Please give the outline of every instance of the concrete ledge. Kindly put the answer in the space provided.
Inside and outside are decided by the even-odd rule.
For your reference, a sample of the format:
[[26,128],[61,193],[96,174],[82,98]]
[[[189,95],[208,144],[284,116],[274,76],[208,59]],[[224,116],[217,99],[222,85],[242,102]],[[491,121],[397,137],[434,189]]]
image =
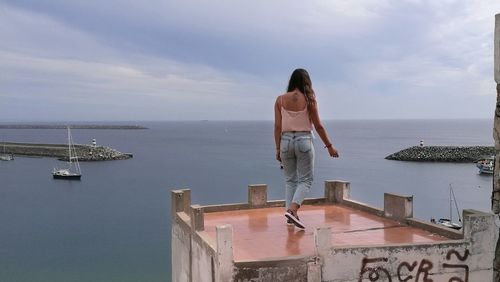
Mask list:
[[260,281],[279,282],[277,281],[296,282],[303,282],[307,281],[308,273],[308,263],[316,261],[314,257],[302,257],[298,258],[294,257],[289,257],[282,259],[277,259],[264,261],[246,262],[235,262],[234,266],[235,266],[234,281],[237,282]]
[[406,223],[410,226],[420,229],[424,230],[452,239],[459,240],[464,238],[463,233],[464,232],[452,229],[442,226],[418,219],[411,218],[406,220]]
[[384,212],[383,210],[376,207],[365,204],[357,201],[352,200],[348,199],[350,200],[344,200],[342,203],[342,205],[359,210],[374,214],[375,215],[380,217],[384,217]]
[[208,234],[204,231],[200,231],[193,233],[192,240],[205,248],[210,255],[215,257],[216,255],[216,241]]
[[[274,201],[269,201],[263,206],[251,206],[250,204],[246,203],[223,204],[215,205],[207,205],[201,206],[204,213],[221,212],[230,211],[245,210],[265,208],[281,207],[285,207],[285,201],[281,200],[272,200]],[[303,200],[303,204],[308,205],[321,204],[327,201],[323,198],[307,198]]]
[[311,261],[315,261],[316,256],[286,256],[288,257],[275,258],[271,258],[263,260],[245,260],[235,261],[235,267],[247,267],[249,268],[262,266],[269,267],[278,267],[283,265],[287,266]]

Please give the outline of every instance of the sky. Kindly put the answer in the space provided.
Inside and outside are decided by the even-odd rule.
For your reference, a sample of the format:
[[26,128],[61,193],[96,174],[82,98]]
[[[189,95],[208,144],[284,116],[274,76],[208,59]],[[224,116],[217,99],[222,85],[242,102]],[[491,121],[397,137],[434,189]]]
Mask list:
[[130,0],[0,0],[0,122],[49,121],[248,120],[272,120],[274,102],[277,96],[285,92],[290,75],[295,68],[306,68],[310,74],[316,94],[321,119],[393,119],[492,118],[496,101],[496,85],[493,78],[493,39],[495,14],[500,13],[500,0],[311,0],[307,1],[285,0],[262,1],[214,0],[209,1],[167,0],[134,1]]

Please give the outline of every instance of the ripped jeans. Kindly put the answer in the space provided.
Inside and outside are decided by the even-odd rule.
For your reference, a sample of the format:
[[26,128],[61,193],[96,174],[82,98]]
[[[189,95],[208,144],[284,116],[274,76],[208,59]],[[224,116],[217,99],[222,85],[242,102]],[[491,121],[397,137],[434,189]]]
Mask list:
[[311,132],[300,132],[283,132],[281,136],[280,145],[280,155],[284,171],[285,183],[285,187],[286,209],[288,209],[293,202],[300,206],[311,188],[313,179],[314,159],[314,150]]

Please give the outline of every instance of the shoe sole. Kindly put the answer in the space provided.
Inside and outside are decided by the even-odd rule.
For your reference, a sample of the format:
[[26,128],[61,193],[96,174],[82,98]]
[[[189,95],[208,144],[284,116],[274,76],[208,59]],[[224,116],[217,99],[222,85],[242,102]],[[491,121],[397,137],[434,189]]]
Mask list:
[[285,212],[285,217],[287,217],[287,219],[291,220],[295,226],[301,229],[305,229],[305,226],[294,216],[290,213],[289,212]]

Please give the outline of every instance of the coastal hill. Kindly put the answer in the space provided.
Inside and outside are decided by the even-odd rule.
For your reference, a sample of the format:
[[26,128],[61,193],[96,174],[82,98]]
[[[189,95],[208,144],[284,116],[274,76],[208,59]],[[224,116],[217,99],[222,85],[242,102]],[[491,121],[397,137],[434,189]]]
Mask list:
[[472,162],[495,155],[495,150],[493,146],[414,146],[389,155],[384,158],[390,160],[407,161],[430,162]]

